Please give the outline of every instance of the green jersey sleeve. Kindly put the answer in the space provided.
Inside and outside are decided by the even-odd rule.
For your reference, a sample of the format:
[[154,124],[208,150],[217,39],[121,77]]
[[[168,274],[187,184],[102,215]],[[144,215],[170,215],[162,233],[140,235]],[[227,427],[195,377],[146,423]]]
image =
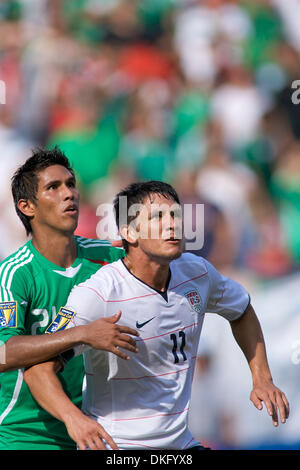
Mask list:
[[81,256],[90,261],[103,265],[117,261],[125,256],[125,252],[123,248],[113,247],[110,242],[105,240],[87,239],[76,235],[77,245]]
[[25,334],[25,327],[26,313],[29,307],[28,284],[25,273],[20,269],[17,271],[18,264],[5,261],[0,264],[0,341],[4,342],[11,336],[16,335]]

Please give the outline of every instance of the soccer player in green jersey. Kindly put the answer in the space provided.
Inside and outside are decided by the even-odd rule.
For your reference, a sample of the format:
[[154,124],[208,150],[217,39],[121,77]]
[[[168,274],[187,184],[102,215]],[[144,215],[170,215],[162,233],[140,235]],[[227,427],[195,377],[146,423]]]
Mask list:
[[[12,192],[17,213],[31,238],[26,244],[0,264],[0,382],[0,450],[23,450],[36,449],[71,450],[75,448],[74,443],[68,436],[64,425],[42,409],[33,398],[23,379],[24,368],[50,358],[79,344],[88,344],[99,349],[109,350],[126,360],[127,356],[119,347],[136,352],[135,343],[131,335],[136,335],[137,331],[116,324],[120,317],[120,312],[106,320],[97,321],[88,328],[80,327],[64,332],[64,327],[69,321],[68,314],[62,309],[73,286],[86,280],[103,265],[114,261],[124,256],[123,250],[112,246],[108,241],[92,240],[74,235],[78,220],[79,195],[76,186],[75,176],[67,158],[59,149],[37,150],[17,171],[12,180]],[[66,393],[76,405],[80,407],[84,372],[81,358],[73,358],[59,377]],[[55,318],[59,324],[58,333],[51,335],[43,334]],[[99,440],[111,438],[99,427]]]

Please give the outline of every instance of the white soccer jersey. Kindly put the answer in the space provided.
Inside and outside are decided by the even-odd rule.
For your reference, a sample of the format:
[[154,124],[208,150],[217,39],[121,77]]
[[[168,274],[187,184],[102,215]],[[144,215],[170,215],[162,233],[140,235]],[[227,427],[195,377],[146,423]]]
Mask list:
[[129,272],[122,259],[102,268],[87,281],[73,288],[65,308],[76,312],[67,328],[83,325],[102,317],[107,317],[116,313],[119,308],[122,312],[120,324],[139,330],[140,336],[137,340],[138,353],[129,353],[131,359],[126,361],[111,353],[90,348],[79,347],[75,348],[75,354],[80,354],[85,348],[84,357],[87,383],[83,395],[83,412],[97,420],[113,438],[120,449],[184,449],[199,444],[192,436],[187,426],[192,380],[199,339],[205,312],[214,312],[230,320],[236,319],[243,314],[249,302],[249,295],[241,285],[231,279],[221,276],[209,262],[195,255],[187,253],[170,263],[171,275],[167,291],[165,296],[138,279]]

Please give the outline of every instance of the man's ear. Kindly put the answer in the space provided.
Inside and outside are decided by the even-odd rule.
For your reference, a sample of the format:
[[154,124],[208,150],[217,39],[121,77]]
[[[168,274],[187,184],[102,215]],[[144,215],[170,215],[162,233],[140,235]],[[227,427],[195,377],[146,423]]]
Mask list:
[[17,204],[18,209],[26,216],[29,217],[33,217],[35,213],[35,206],[32,201],[23,199],[20,199]]
[[136,242],[138,238],[138,235],[135,229],[129,224],[130,225],[124,225],[120,227],[120,233],[121,237],[129,243],[132,244]]

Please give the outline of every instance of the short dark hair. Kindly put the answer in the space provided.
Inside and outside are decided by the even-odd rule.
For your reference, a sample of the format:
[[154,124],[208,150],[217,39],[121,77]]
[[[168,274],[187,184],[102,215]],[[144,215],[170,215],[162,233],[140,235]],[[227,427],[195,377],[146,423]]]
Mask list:
[[34,203],[36,202],[36,195],[38,188],[38,172],[47,168],[53,165],[59,165],[63,166],[70,171],[71,174],[75,177],[74,171],[71,167],[68,159],[63,152],[56,146],[50,150],[38,148],[33,150],[31,157],[28,158],[22,166],[17,169],[12,178],[11,187],[14,203],[17,214],[24,226],[28,236],[32,231],[32,229],[29,217],[28,217],[19,210],[18,206],[18,202],[20,199],[29,200]]
[[[120,197],[126,197],[128,210],[133,204],[142,204],[146,198],[153,194],[158,194],[163,196],[168,199],[174,200],[176,203],[180,204],[180,200],[176,191],[170,184],[164,182],[152,180],[151,181],[135,182],[130,184],[124,189],[119,192],[115,197],[113,202],[115,218],[118,229],[120,229]],[[129,216],[127,209],[126,220],[128,225],[136,216]],[[128,252],[128,245],[127,241],[123,239],[123,246],[126,252]]]

